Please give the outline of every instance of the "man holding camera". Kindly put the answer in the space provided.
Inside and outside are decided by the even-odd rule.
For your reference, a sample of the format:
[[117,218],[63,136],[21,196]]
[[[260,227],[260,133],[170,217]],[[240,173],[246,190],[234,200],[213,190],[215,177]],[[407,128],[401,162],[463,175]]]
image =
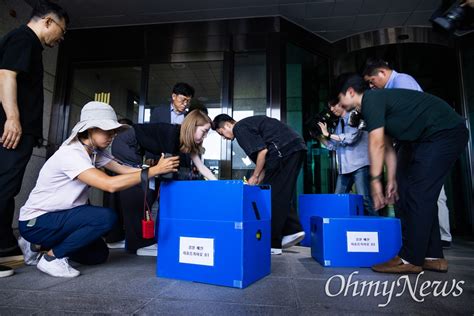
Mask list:
[[336,151],[338,167],[338,175],[335,193],[340,194],[350,193],[353,184],[355,184],[357,193],[363,196],[364,200],[365,215],[376,215],[372,205],[372,200],[370,195],[369,176],[368,137],[368,133],[358,126],[351,126],[350,118],[354,111],[347,112],[341,105],[337,99],[330,100],[328,104],[331,111],[335,116],[339,118],[338,123],[333,133],[329,133],[326,122],[317,122],[322,132],[318,139],[330,150]]
[[[384,263],[375,265],[371,268],[376,272],[393,273],[419,273],[423,270],[430,270],[438,272],[447,272],[449,263],[444,259],[439,230],[438,219],[437,200],[445,179],[450,169],[465,149],[469,136],[464,119],[455,112],[446,102],[435,96],[417,91],[405,89],[387,89],[369,90],[366,82],[358,74],[343,74],[338,77],[336,85],[341,105],[347,110],[355,109],[363,114],[369,136],[369,148],[371,183],[371,192],[375,210],[383,207],[400,193],[398,204],[404,215],[405,227],[402,231],[402,247],[397,256]],[[387,167],[388,180],[385,194],[382,187],[382,176],[384,161]],[[400,149],[396,154],[392,145],[392,137],[400,141]]]

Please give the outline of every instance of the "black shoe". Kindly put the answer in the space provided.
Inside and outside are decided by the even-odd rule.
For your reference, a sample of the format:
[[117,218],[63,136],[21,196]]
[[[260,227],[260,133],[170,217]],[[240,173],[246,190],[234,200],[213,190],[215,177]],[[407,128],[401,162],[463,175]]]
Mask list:
[[6,266],[0,265],[0,278],[6,277],[10,276],[14,274],[14,270],[11,268]]
[[442,247],[443,249],[447,249],[451,248],[451,242],[449,241],[442,240],[441,243],[442,243]]
[[4,263],[6,262],[23,260],[23,254],[20,248],[18,246],[12,250],[3,252],[0,251],[0,263]]

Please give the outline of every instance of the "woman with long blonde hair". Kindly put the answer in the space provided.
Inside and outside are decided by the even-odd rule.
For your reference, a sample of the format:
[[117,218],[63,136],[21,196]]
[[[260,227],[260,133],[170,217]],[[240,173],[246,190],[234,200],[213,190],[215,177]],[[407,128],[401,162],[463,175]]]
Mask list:
[[209,180],[217,180],[214,174],[205,166],[200,157],[204,152],[203,142],[208,133],[211,128],[212,121],[207,114],[199,110],[192,110],[185,118],[180,129],[180,152],[190,154],[192,161],[200,173]]
[[[164,153],[176,155],[180,155],[182,168],[181,176],[185,174],[184,170],[191,162],[203,176],[209,180],[217,180],[216,176],[205,166],[200,157],[204,152],[203,141],[211,127],[211,119],[203,112],[199,110],[194,110],[189,112],[183,121],[181,126],[167,123],[135,124],[126,131],[118,135],[112,145],[112,154],[119,160],[130,165],[139,166],[143,163],[143,157],[146,152],[159,157]],[[141,185],[137,185],[127,190],[120,192],[118,199],[124,223],[119,223],[114,231],[115,235],[108,236],[110,247],[125,247],[129,250],[143,256],[157,256],[157,250],[156,239],[143,239],[142,234],[141,220],[143,216],[141,212],[135,211],[143,207],[144,193]],[[158,190],[148,189],[147,200],[151,206],[157,198]],[[193,179],[190,171],[186,179]],[[180,178],[175,173],[172,178]],[[125,237],[125,243],[119,239]]]

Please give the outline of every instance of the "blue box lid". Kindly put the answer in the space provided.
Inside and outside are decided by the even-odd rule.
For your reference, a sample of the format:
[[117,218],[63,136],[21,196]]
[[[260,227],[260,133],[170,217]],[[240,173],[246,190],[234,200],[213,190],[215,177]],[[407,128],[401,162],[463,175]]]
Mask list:
[[162,182],[160,192],[160,218],[175,219],[181,219],[227,221],[234,221],[238,222],[258,220],[266,220],[271,218],[271,191],[270,186],[266,185],[256,186],[248,185],[239,180],[220,180],[218,181],[176,181]]

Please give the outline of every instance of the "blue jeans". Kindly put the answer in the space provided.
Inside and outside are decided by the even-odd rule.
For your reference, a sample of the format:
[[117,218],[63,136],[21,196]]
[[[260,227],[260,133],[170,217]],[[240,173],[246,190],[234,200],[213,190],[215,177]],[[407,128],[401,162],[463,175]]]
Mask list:
[[378,214],[373,210],[373,206],[371,197],[370,192],[370,187],[369,166],[365,166],[347,174],[339,174],[337,180],[335,194],[345,194],[350,192],[354,183],[355,183],[357,194],[363,195],[364,203],[365,215],[377,216]]
[[95,264],[103,262],[108,258],[108,249],[101,237],[111,229],[117,218],[116,214],[112,209],[88,205],[83,205],[71,209],[47,213],[36,218],[36,221],[19,221],[19,228],[21,236],[31,243],[36,244],[47,250],[52,249],[56,258],[70,257],[70,259],[83,264]]

